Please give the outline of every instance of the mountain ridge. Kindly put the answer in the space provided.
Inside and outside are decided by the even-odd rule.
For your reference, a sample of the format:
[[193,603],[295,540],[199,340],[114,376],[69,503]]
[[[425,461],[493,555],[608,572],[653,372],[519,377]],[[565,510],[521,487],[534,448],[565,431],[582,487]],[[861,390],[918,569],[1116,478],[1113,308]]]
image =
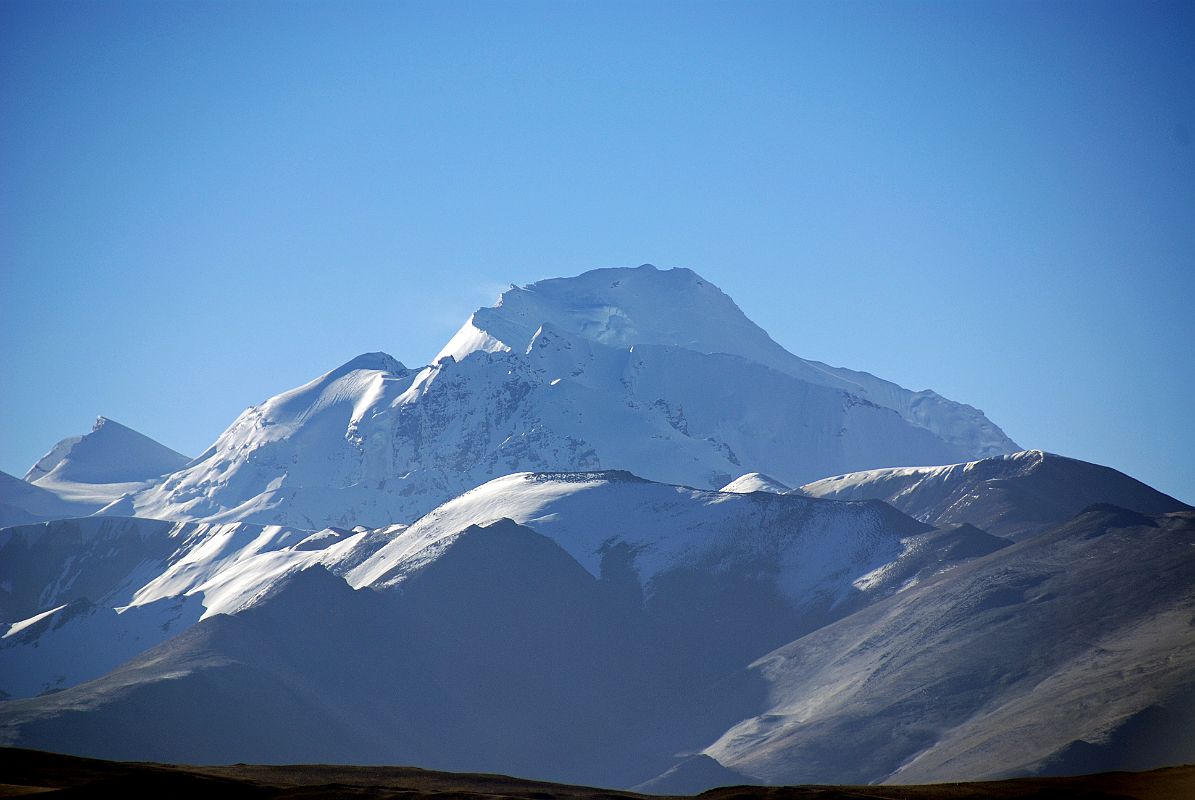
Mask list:
[[1028,537],[1041,528],[1064,521],[1094,503],[1110,503],[1143,513],[1163,513],[1191,509],[1188,505],[1114,469],[1039,450],[1028,450],[997,457],[935,467],[887,468],[833,476],[799,487],[802,494],[829,499],[875,499],[884,501],[931,525],[969,523],[994,534],[1016,538]]

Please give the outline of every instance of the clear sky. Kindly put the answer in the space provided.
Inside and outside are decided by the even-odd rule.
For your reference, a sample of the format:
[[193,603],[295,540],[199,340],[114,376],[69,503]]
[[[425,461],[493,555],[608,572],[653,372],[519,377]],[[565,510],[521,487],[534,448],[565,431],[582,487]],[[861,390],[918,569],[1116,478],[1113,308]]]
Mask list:
[[489,305],[506,285],[615,265],[689,266],[724,289],[757,322],[795,354],[872,373],[978,406],[1020,443],[1114,466],[1192,503],[1195,495],[1195,4],[1131,2],[758,3],[744,2],[356,3],[4,2],[0,8],[0,469],[19,475],[60,437],[85,432],[101,413],[195,456],[245,408],[367,351],[383,349],[412,367],[429,359],[476,306]]

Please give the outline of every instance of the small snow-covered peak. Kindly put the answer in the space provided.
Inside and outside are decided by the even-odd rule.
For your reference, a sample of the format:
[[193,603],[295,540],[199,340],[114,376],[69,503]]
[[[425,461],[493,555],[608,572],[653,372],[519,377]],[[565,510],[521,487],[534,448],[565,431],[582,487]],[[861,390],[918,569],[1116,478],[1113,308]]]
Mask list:
[[27,472],[24,480],[38,484],[55,483],[109,484],[138,482],[148,480],[180,469],[188,462],[189,458],[109,418],[99,416],[88,434],[69,437],[60,441]]
[[752,472],[743,475],[723,487],[720,491],[724,492],[744,494],[761,491],[776,494],[784,494],[791,491],[791,487],[765,474],[757,472]]
[[379,371],[398,374],[405,373],[407,368],[398,360],[386,353],[381,351],[365,353],[357,356],[339,367],[330,374],[345,374],[353,371],[362,370]]
[[[379,496],[381,485],[392,472],[392,408],[422,373],[409,370],[387,353],[365,353],[296,388],[277,395],[244,411],[202,456],[169,479],[140,493],[133,499],[137,515],[162,518],[262,519],[315,528],[333,524],[349,527],[360,521],[356,504],[330,499],[346,487],[357,496]],[[312,504],[288,517],[284,510],[297,493],[308,492]],[[379,523],[393,519],[392,512],[377,510],[373,501],[366,503]]]
[[373,352],[360,355],[299,387],[277,395],[258,407],[271,423],[291,422],[307,417],[327,407],[348,401],[354,404],[363,397],[376,393],[379,381],[387,377],[400,377],[409,375],[409,371],[398,360],[383,352]]

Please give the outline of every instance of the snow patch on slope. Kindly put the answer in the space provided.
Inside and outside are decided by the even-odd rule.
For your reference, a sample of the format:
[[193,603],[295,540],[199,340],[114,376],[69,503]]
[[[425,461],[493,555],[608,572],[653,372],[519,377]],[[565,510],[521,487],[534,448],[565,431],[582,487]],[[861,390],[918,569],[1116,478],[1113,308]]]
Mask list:
[[722,487],[720,491],[743,494],[760,491],[776,494],[785,494],[793,488],[765,474],[756,472],[751,472],[743,475]]

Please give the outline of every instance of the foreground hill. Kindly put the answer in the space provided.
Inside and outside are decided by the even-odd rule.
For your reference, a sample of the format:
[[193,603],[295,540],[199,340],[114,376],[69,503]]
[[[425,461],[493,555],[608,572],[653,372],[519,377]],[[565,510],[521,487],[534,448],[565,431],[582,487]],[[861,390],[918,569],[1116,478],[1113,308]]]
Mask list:
[[[106,793],[129,796],[212,796],[259,799],[354,797],[369,800],[400,796],[413,800],[453,797],[525,800],[638,800],[649,795],[578,786],[530,781],[493,774],[446,773],[409,767],[376,767],[317,765],[290,765],[283,767],[244,764],[205,767],[102,761],[28,750],[0,748],[0,796],[14,796],[40,791],[47,797],[90,796]],[[868,798],[881,800],[1020,800],[1027,798],[1153,800],[1185,800],[1195,794],[1195,767],[1177,767],[1137,773],[1123,772],[1059,778],[1041,778],[979,783],[959,783],[917,786],[792,786],[784,787],[736,786],[708,791],[700,795],[707,800],[841,800]]]
[[42,488],[0,470],[0,528],[17,525],[76,516],[86,516],[103,505],[93,502],[72,502],[47,489]]
[[[727,774],[765,783],[920,781],[1176,763],[1195,759],[1191,729],[1195,652],[1189,624],[1195,610],[1195,511],[1149,517],[1107,505],[1016,545],[968,527],[927,530],[890,508],[757,493],[742,495],[663,486],[620,474],[513,477],[458,499],[416,524],[379,538],[365,559],[300,562],[249,592],[235,613],[209,616],[101,677],[43,696],[0,703],[0,742],[107,757],[182,762],[273,762],[414,763],[441,770],[498,771],[569,782],[673,791],[727,782]],[[254,556],[269,564],[321,551],[283,549]],[[487,521],[498,510],[526,518]],[[674,537],[661,537],[659,526],[670,519]]]
[[1195,635],[1195,511],[1150,517],[1112,506],[1095,506],[1055,529],[942,573],[797,640],[756,661],[747,673],[767,684],[765,710],[735,726],[705,751],[724,765],[769,782],[913,782],[1117,768],[1134,768],[1195,761]]

